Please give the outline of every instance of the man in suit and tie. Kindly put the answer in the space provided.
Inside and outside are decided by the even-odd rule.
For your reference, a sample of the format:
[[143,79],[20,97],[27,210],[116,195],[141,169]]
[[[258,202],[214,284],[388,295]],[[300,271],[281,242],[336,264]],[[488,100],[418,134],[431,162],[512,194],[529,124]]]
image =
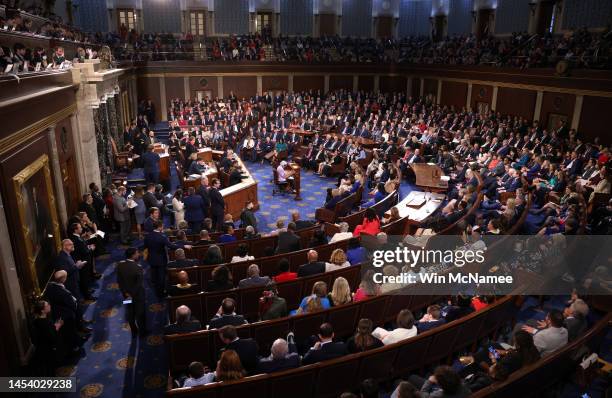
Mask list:
[[184,249],[180,248],[175,250],[175,256],[173,261],[168,262],[167,268],[179,269],[194,266],[198,264],[198,259],[187,259],[185,253]]
[[[61,319],[64,323],[59,331],[59,336],[65,344],[69,353],[73,353],[78,352],[83,341],[78,334],[81,317],[77,299],[65,286],[68,274],[65,270],[59,270],[54,273],[53,280],[48,283],[45,289],[45,296],[51,306],[53,313],[53,318],[57,320]],[[80,327],[80,331],[88,333],[92,329]]]
[[126,260],[119,262],[116,268],[118,285],[124,299],[131,299],[132,303],[126,306],[128,322],[130,326],[132,338],[136,338],[138,334],[142,335],[146,335],[146,316],[145,293],[143,282],[144,271],[142,267],[138,262],[141,253],[136,248],[130,247],[125,252]]
[[143,166],[144,168],[145,179],[147,183],[153,183],[157,184],[159,182],[160,166],[160,156],[154,152],[154,146],[149,144],[147,152],[142,155]]
[[209,191],[211,206],[211,214],[214,228],[218,231],[221,231],[223,226],[225,210],[225,203],[223,197],[219,191],[220,187],[220,180],[215,177],[212,181],[212,186]]
[[226,325],[218,330],[220,339],[225,345],[221,352],[225,350],[233,350],[237,353],[244,368],[249,374],[253,374],[256,368],[258,361],[258,349],[257,342],[250,338],[244,339],[240,339],[237,334],[236,327],[231,325]]
[[162,202],[161,204],[155,195],[155,188],[156,188],[154,183],[147,184],[145,195],[144,193],[143,197],[143,201],[145,205],[147,212],[153,207],[157,208],[161,208]]
[[196,194],[193,187],[189,187],[188,191],[188,195],[183,199],[185,211],[185,219],[188,223],[191,230],[193,234],[199,234],[202,228],[202,223],[205,217],[204,211],[205,209],[203,200],[201,196]]
[[227,325],[238,326],[248,323],[245,318],[241,315],[236,314],[235,310],[236,308],[236,303],[234,299],[230,298],[225,298],[222,303],[218,311],[213,318],[209,321],[209,329],[219,329]]
[[325,272],[325,262],[318,261],[318,253],[314,250],[310,250],[307,255],[308,259],[308,263],[300,266],[298,270],[298,277],[303,277],[318,274]]
[[247,270],[247,278],[240,280],[239,284],[239,288],[243,288],[259,286],[265,286],[270,282],[270,278],[267,276],[260,276],[260,271],[259,267],[255,264],[251,264]]
[[348,354],[347,347],[343,341],[335,342],[333,341],[334,335],[333,326],[329,323],[323,323],[320,327],[318,336],[318,340],[310,350],[303,356],[303,364],[307,365],[322,361],[328,360],[340,357]]
[[131,239],[131,235],[130,231],[131,225],[130,210],[127,204],[127,201],[125,197],[126,190],[125,186],[119,186],[116,192],[113,197],[113,207],[114,217],[115,221],[119,224],[120,234],[120,239],[122,244],[128,244]]
[[211,204],[210,196],[209,192],[208,179],[206,176],[202,176],[200,185],[196,192],[200,196],[202,197],[203,203],[203,212],[205,217],[209,217],[209,211]]
[[295,230],[297,231],[302,230],[306,228],[312,227],[315,223],[314,221],[308,220],[302,220],[300,219],[300,215],[298,211],[293,211],[291,214],[292,218],[292,222],[295,224]]
[[164,328],[164,335],[180,334],[193,332],[201,330],[202,326],[199,320],[191,317],[191,312],[190,308],[185,305],[181,305],[176,309],[175,314],[175,323],[168,324]]
[[82,225],[79,223],[72,223],[68,229],[68,238],[73,242],[74,250],[71,254],[72,258],[76,261],[81,261],[86,264],[79,270],[79,286],[81,293],[85,300],[94,301],[97,299],[92,296],[90,291],[91,277],[93,273],[93,253],[94,245],[88,245],[81,236],[82,232]]
[[81,260],[75,262],[72,256],[72,252],[74,251],[74,243],[69,239],[64,239],[62,242],[62,249],[59,253],[56,259],[55,266],[56,271],[62,270],[66,272],[66,281],[63,282],[67,290],[78,300],[82,299],[79,287],[79,270],[85,266],[86,262]]
[[[161,220],[157,220],[154,225],[154,230],[145,236],[144,242],[144,246],[148,251],[148,256],[147,260],[151,268],[151,279],[157,294],[160,298],[164,296],[166,274],[166,270],[168,262],[168,248],[175,250],[180,247],[171,242],[163,232],[163,223]],[[192,245],[187,245],[183,248],[190,249]]]
[[276,254],[287,253],[297,251],[301,249],[300,241],[300,237],[295,234],[297,228],[295,222],[290,222],[287,227],[286,231],[279,233]]
[[[289,342],[279,338],[273,342],[271,349],[271,355],[268,357],[260,358],[257,368],[257,373],[269,373],[300,367],[300,358],[294,342]],[[288,339],[293,337],[291,333]]]

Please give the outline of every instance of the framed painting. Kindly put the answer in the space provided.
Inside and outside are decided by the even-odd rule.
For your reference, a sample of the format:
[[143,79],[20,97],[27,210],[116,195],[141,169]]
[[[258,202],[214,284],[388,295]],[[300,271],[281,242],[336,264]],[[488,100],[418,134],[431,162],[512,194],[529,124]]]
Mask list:
[[48,156],[42,155],[32,163],[15,175],[13,181],[21,228],[16,237],[22,241],[26,254],[27,271],[31,282],[32,292],[36,296],[40,295],[53,270],[53,260],[61,244],[61,240]]

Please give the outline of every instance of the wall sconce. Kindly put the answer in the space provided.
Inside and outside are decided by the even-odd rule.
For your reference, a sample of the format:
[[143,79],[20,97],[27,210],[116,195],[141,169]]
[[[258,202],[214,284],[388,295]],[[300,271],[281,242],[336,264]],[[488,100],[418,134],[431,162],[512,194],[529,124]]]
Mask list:
[[531,15],[534,16],[538,5],[537,0],[532,0],[528,3],[529,7],[530,11],[531,11]]

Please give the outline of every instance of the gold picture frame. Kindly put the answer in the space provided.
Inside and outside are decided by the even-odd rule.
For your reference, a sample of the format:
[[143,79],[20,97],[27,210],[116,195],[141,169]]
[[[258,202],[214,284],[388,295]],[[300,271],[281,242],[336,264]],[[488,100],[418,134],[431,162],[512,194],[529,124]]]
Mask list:
[[[22,240],[26,255],[26,260],[32,287],[34,295],[39,296],[41,292],[41,282],[37,267],[37,261],[52,261],[51,258],[38,258],[42,256],[48,256],[56,253],[61,244],[60,229],[59,225],[48,156],[44,154],[18,173],[12,178],[14,187],[21,228],[21,235],[17,237]],[[55,244],[54,248],[48,246]]]

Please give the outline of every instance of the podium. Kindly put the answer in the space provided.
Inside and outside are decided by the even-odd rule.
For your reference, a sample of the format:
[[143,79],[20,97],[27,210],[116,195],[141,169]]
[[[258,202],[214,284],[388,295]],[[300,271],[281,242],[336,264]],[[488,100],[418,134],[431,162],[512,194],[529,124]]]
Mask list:
[[448,177],[445,177],[443,170],[435,164],[429,163],[413,163],[411,167],[415,173],[417,186],[426,190],[434,192],[444,192],[448,190]]
[[296,194],[294,199],[298,201],[302,199],[300,195],[301,190],[300,183],[300,173],[301,169],[298,163],[290,163],[289,166],[290,166],[293,173],[294,183],[294,187]]

